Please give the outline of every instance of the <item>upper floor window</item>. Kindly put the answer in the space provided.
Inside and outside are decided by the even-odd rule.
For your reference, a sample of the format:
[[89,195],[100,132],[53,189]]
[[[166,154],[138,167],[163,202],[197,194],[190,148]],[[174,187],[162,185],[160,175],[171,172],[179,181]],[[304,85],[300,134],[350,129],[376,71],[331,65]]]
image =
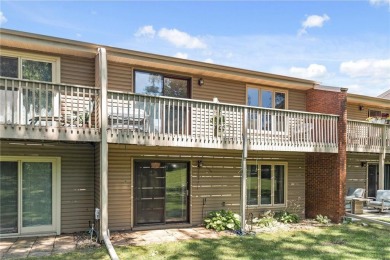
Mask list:
[[287,107],[287,93],[283,91],[273,90],[261,88],[257,88],[249,87],[247,89],[247,105],[268,108],[286,109]]
[[37,55],[32,55],[21,53],[3,50],[0,56],[0,77],[7,77],[19,79],[32,80],[48,82],[58,82],[57,77],[59,76],[57,72],[59,62],[59,58]]
[[190,81],[189,79],[172,76],[165,75],[157,73],[148,72],[140,71],[134,71],[135,85],[135,93],[152,95],[161,96],[165,96],[183,98],[190,98]]

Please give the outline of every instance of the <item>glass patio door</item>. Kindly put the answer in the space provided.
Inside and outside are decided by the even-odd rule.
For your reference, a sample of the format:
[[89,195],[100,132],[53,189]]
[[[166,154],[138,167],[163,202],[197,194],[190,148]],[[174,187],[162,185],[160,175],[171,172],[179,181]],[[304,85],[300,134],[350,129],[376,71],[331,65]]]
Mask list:
[[369,164],[368,167],[368,174],[367,179],[368,177],[367,184],[367,197],[376,197],[376,192],[378,189],[379,168],[379,165],[377,164]]
[[54,162],[31,160],[16,160],[14,161],[0,161],[0,235],[9,234],[24,234],[38,232],[49,232],[56,231],[56,227],[54,219],[55,214],[53,186],[55,187]]
[[161,224],[177,222],[188,222],[188,163],[154,162],[146,161],[144,162],[135,162],[135,225],[152,224]]

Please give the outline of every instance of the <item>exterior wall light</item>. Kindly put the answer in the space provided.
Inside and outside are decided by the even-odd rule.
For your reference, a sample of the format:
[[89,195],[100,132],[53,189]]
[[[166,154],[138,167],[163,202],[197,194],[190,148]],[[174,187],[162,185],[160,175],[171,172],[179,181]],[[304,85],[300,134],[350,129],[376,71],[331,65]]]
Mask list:
[[203,78],[200,78],[198,81],[198,85],[200,86],[204,85],[204,81]]

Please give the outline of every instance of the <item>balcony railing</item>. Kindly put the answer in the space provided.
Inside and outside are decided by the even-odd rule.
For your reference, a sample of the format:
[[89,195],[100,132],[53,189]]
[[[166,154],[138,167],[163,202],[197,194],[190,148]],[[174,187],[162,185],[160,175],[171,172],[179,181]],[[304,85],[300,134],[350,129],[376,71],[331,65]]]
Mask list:
[[108,142],[169,146],[205,147],[214,148],[243,149],[244,118],[247,122],[247,132],[248,148],[253,150],[304,151],[337,152],[337,116],[284,110],[259,108],[194,100],[142,95],[109,91],[107,103],[108,107]]
[[373,123],[362,121],[348,120],[347,129],[347,151],[364,152],[372,152],[379,153],[383,152],[384,147],[389,153],[390,149],[390,127],[386,125]]
[[58,140],[69,140],[96,141],[100,140],[99,108],[99,90],[94,88],[83,86],[71,86],[67,85],[5,78],[0,78],[0,118],[1,132],[0,137],[5,138],[41,139]]

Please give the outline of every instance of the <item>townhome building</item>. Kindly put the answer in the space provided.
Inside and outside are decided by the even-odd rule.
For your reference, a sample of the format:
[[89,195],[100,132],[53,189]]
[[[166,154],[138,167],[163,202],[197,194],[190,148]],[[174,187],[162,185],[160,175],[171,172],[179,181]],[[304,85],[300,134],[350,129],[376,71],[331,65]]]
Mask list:
[[346,93],[348,89],[324,87],[314,81],[194,61],[5,29],[0,30],[0,236],[22,236],[34,234],[65,233],[84,231],[91,222],[96,222],[101,236],[109,230],[130,230],[199,225],[210,211],[225,209],[239,213],[245,221],[267,210],[278,211],[287,210],[303,217],[314,217],[318,214],[326,215],[336,222],[340,222],[345,213],[344,197],[349,187],[366,187],[371,195],[378,188],[390,188],[390,127],[385,122],[367,121],[368,117],[379,118],[390,112],[389,100],[382,97],[374,98]]

